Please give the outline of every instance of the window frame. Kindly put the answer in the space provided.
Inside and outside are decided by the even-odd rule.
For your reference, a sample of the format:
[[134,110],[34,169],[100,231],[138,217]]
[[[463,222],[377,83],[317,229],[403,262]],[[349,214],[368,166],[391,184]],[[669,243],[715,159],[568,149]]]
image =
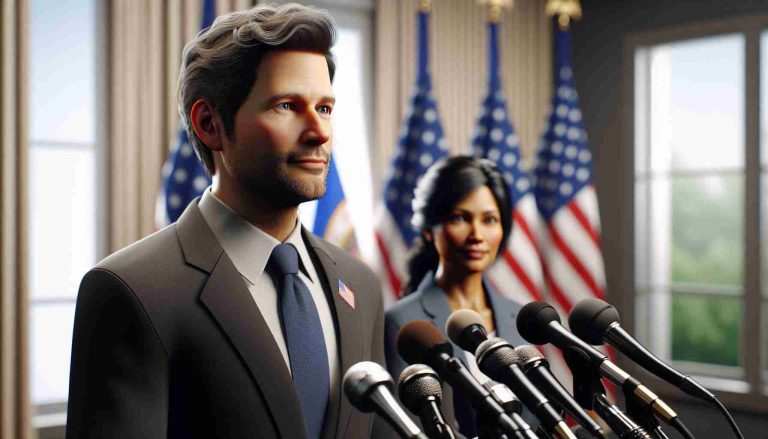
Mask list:
[[[622,94],[624,99],[623,120],[623,139],[626,169],[629,175],[624,192],[627,202],[622,219],[628,232],[623,237],[624,256],[628,259],[622,264],[627,274],[620,282],[621,289],[630,294],[622,294],[616,304],[622,316],[622,325],[635,333],[638,327],[636,317],[638,292],[636,280],[636,196],[635,158],[636,132],[636,68],[635,55],[637,50],[656,45],[735,33],[743,35],[745,41],[744,90],[745,144],[743,173],[744,177],[744,277],[742,302],[743,316],[739,349],[744,372],[744,379],[737,379],[707,376],[707,366],[689,373],[702,384],[714,391],[722,402],[730,407],[768,413],[768,386],[761,370],[761,330],[768,326],[767,322],[761,322],[762,297],[761,286],[761,219],[760,106],[760,35],[768,29],[768,14],[759,14],[628,33],[623,42]],[[618,359],[622,367],[643,381],[661,395],[671,399],[680,398],[683,394],[673,386],[648,373],[622,356]]]

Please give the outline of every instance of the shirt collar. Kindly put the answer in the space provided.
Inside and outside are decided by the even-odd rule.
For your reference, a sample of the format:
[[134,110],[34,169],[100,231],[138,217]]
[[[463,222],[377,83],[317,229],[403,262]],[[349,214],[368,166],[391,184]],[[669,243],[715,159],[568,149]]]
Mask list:
[[[263,274],[274,247],[280,244],[278,240],[245,220],[214,195],[209,187],[204,192],[198,205],[203,216],[220,244],[242,276],[252,284]],[[298,218],[295,227],[285,242],[293,245],[298,250],[300,270],[313,282],[316,276],[309,254],[301,234],[301,224]]]

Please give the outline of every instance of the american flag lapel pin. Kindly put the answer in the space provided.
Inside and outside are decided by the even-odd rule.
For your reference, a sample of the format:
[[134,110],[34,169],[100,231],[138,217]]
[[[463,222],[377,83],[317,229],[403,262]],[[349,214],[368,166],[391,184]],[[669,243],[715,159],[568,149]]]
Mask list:
[[354,311],[355,307],[355,294],[350,288],[346,286],[339,277],[338,282],[339,295]]

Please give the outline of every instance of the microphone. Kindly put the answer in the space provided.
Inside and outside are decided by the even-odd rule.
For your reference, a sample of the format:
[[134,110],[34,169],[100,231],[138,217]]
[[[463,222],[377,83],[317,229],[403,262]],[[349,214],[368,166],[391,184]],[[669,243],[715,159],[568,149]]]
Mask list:
[[455,439],[456,437],[453,430],[445,421],[441,411],[442,393],[441,381],[435,371],[428,366],[421,364],[413,364],[404,369],[398,380],[398,394],[403,405],[410,411],[420,417],[425,432],[431,439]]
[[623,329],[619,323],[619,314],[613,306],[599,299],[588,298],[582,300],[573,307],[568,319],[569,325],[573,333],[591,345],[601,345],[606,342],[613,346],[637,363],[660,378],[674,385],[684,392],[694,397],[711,402],[716,399],[714,395],[691,378],[678,372],[655,356]]
[[595,401],[594,407],[596,412],[600,415],[620,439],[653,439],[651,435],[643,428],[638,425],[617,407],[609,402],[604,394],[600,393],[595,395],[594,401]]
[[542,422],[549,429],[562,438],[575,438],[563,419],[539,390],[534,386],[517,365],[517,355],[511,345],[503,339],[497,338],[488,339],[482,317],[474,311],[465,309],[454,312],[446,322],[446,330],[452,341],[465,350],[475,353],[477,363],[481,371],[493,379],[508,385],[523,402]]
[[491,394],[496,401],[500,404],[505,411],[521,428],[521,436],[530,439],[539,439],[530,426],[520,414],[522,411],[522,404],[515,394],[504,384],[490,379],[482,384]]
[[390,375],[383,367],[376,363],[368,361],[362,361],[351,366],[344,375],[342,383],[344,392],[351,404],[364,413],[375,411],[387,421],[397,432],[401,438],[412,439],[428,439],[404,411],[392,394],[393,381]]
[[487,390],[480,385],[459,359],[453,357],[453,347],[430,322],[423,320],[416,320],[408,323],[401,328],[397,335],[396,342],[398,352],[403,359],[410,364],[424,363],[430,366],[447,382],[452,386],[459,388],[469,396],[472,404],[482,416],[492,421],[502,432],[515,437],[520,428],[504,411]]
[[574,335],[560,324],[560,318],[556,310],[546,302],[537,301],[526,304],[517,315],[517,328],[522,337],[534,344],[543,344],[550,343],[565,351],[570,351],[577,354],[588,362],[587,368],[596,371],[601,375],[623,389],[626,394],[633,394],[638,402],[651,408],[653,412],[666,422],[675,425],[678,415],[663,401],[640,382],[628,374],[608,359],[606,355]]
[[604,434],[599,424],[587,414],[556,378],[550,373],[548,362],[537,349],[529,345],[522,345],[514,349],[518,356],[519,363],[524,372],[529,379],[555,401],[571,414],[571,416],[591,433],[598,437],[604,437]]

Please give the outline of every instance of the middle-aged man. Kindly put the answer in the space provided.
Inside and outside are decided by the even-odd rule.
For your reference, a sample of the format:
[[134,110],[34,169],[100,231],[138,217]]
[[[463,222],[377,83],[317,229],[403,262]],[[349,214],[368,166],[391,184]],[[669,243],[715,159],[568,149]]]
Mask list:
[[355,259],[300,227],[297,205],[324,195],[332,136],[334,64],[330,52],[335,33],[333,21],[326,12],[294,4],[279,7],[261,6],[219,18],[185,47],[179,83],[179,108],[188,126],[191,143],[213,178],[213,185],[187,208],[178,222],[106,258],[83,278],[77,302],[70,381],[67,434],[69,438],[230,438],[364,438],[370,435],[372,417],[355,411],[341,392],[341,376],[350,365],[363,360],[383,361],[383,314],[380,288],[373,272]]

